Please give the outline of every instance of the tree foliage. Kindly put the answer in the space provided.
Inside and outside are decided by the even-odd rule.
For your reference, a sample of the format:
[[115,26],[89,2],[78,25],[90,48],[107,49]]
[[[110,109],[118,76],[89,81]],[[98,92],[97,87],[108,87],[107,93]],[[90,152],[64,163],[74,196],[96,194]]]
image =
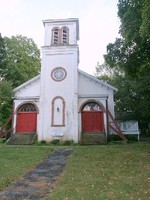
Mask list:
[[[11,112],[10,111],[11,108],[10,103],[11,99],[12,91],[11,83],[4,80],[1,75],[2,74],[1,69],[6,67],[6,53],[5,49],[4,40],[1,36],[1,33],[0,36],[0,128],[2,124],[6,119],[8,115],[6,114]],[[4,114],[5,112],[5,116]]]
[[0,83],[0,128],[9,116],[12,110],[12,94],[13,96],[12,88],[12,84],[9,82],[5,80],[1,80]]
[[147,121],[148,118],[149,120],[149,115],[150,113],[148,111],[150,107],[149,95],[149,91],[145,92],[142,87],[143,86],[143,82],[138,82],[134,79],[131,77],[126,75],[123,71],[117,70],[114,67],[113,70],[110,66],[106,65],[100,65],[98,64],[96,68],[96,73],[95,75],[99,78],[116,87],[118,90],[115,94],[115,105],[116,117],[117,119],[126,120],[132,119],[140,121],[142,120]]
[[[146,13],[144,5],[146,4],[147,0],[119,0],[118,9],[118,17],[119,15],[121,21],[120,32],[122,36],[122,38],[117,38],[115,42],[116,43],[112,43],[108,44],[107,49],[107,53],[108,54],[104,55],[106,62],[107,63],[112,67],[116,66],[124,69],[126,73],[135,78],[146,76],[150,73],[150,27],[150,23],[147,24],[149,28],[145,29],[142,28],[148,19],[149,19],[150,22],[150,12]],[[142,17],[144,12],[147,17]]]
[[0,126],[3,124],[12,111],[12,90],[16,87],[28,80],[37,75],[40,67],[40,52],[33,40],[26,37],[24,37],[20,35],[16,36],[17,37],[13,36],[10,38],[6,37],[2,38],[0,34]]
[[140,42],[141,38],[144,40],[147,39],[149,39],[150,29],[150,5],[149,0],[119,0],[118,7],[118,15],[121,21],[120,32],[124,39],[125,37],[126,41],[136,40],[137,43]]
[[[120,96],[123,107],[119,109],[123,111],[124,107],[124,101],[127,101],[126,97],[129,96],[129,102],[131,110],[135,112],[135,117],[139,119],[139,120],[150,121],[150,75],[150,11],[149,13],[150,7],[149,0],[119,0],[118,5],[118,14],[121,23],[120,30],[121,37],[116,39],[114,43],[107,44],[107,53],[108,54],[104,55],[105,61],[112,69],[123,71],[124,73],[123,77],[116,76],[112,77],[118,82],[119,90],[122,94],[122,97]],[[119,96],[119,93],[115,95]],[[123,83],[123,85],[120,84]]]
[[2,76],[2,68],[3,70],[6,66],[6,53],[5,49],[4,40],[1,35],[0,33],[0,79]]
[[6,58],[7,64],[4,68],[3,65],[0,70],[1,70],[1,77],[8,81],[11,81],[13,87],[16,87],[28,80],[37,75],[40,67],[40,52],[33,40],[26,37],[24,37],[20,35],[16,36],[12,36],[11,38],[5,37],[4,38],[4,42],[6,54]]

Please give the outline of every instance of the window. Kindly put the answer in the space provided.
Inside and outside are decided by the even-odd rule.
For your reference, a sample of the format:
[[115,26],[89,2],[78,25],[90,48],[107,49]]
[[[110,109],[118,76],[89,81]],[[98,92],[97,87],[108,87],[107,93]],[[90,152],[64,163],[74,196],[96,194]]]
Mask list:
[[62,30],[62,44],[68,44],[68,41],[69,37],[68,39],[69,33],[69,29],[67,27],[63,27]]
[[31,104],[32,103],[28,103],[23,105],[19,108],[18,112],[36,112],[37,111],[35,105]]
[[51,73],[51,76],[53,80],[57,81],[61,81],[65,79],[67,74],[66,70],[64,68],[60,67],[57,67],[53,69]]
[[52,32],[52,37],[53,39],[52,44],[56,45],[59,44],[59,32],[60,32],[59,28],[54,28]]
[[67,45],[69,42],[69,31],[68,27],[64,27],[61,29],[57,27],[56,27],[52,29],[52,45]]
[[91,103],[88,103],[84,106],[83,111],[101,111],[102,110],[99,104],[98,104],[94,102],[89,102]]

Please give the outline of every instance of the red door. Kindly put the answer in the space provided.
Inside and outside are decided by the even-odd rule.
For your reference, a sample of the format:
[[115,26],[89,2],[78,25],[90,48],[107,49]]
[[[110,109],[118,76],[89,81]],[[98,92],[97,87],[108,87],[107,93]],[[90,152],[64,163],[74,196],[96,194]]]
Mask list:
[[87,132],[104,132],[104,125],[103,112],[91,111],[88,112],[87,110],[86,112],[82,112],[82,130],[84,133]]
[[35,112],[20,112],[22,113],[18,113],[17,118],[17,125],[16,132],[36,132],[37,122],[37,113]]
[[23,104],[18,110],[17,117],[16,128],[16,132],[36,132],[37,122],[37,110],[35,105],[31,103],[25,103],[27,104]]

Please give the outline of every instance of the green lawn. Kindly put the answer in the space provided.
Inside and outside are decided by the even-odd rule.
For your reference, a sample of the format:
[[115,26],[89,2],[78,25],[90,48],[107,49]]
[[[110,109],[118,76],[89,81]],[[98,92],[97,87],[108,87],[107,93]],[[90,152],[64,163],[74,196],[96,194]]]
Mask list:
[[[134,144],[114,145],[84,146],[74,146],[74,152],[69,159],[64,173],[62,174],[48,200],[123,200],[148,200],[150,196],[150,144],[146,143],[132,143]],[[48,146],[9,146],[0,144],[0,189],[8,185],[29,170],[36,164],[46,157],[52,150],[52,147]]]
[[8,185],[23,175],[26,171],[30,170],[33,166],[42,160],[51,152],[52,148],[48,147],[39,146],[12,146],[1,144],[0,145],[0,189]]
[[54,190],[48,199],[51,200],[113,200],[131,200],[129,199],[138,200],[146,200],[150,199],[150,144],[142,143],[134,143],[136,144],[116,145],[94,146],[85,146],[75,147],[74,152],[69,161],[67,167],[57,184]]

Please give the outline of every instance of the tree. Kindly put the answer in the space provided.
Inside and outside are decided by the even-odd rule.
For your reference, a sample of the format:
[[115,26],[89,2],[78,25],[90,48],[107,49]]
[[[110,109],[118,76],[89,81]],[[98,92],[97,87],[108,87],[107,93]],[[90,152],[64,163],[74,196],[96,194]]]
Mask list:
[[[7,68],[6,67],[6,53],[5,49],[4,40],[1,35],[0,33],[0,126],[0,128],[8,116],[9,114],[7,116],[7,113],[10,113],[10,107],[11,107],[9,102],[11,101],[12,90],[11,83],[4,80],[2,76],[2,72],[1,69]],[[5,112],[5,117],[4,115]]]
[[143,6],[142,13],[142,23],[140,27],[140,29],[141,37],[144,38],[145,36],[149,38],[150,32],[150,22],[149,24],[150,16],[150,4],[149,0],[143,0],[142,2]]
[[12,90],[19,85],[37,75],[39,71],[40,65],[40,52],[33,40],[26,37],[24,37],[20,35],[15,37],[13,36],[10,38],[6,37],[2,38],[0,34],[0,126],[4,123],[12,111],[12,98],[11,98],[13,93]]
[[[120,33],[122,37],[116,39],[115,43],[111,43],[107,45],[107,53],[108,54],[104,55],[105,61],[111,68],[115,69],[119,69],[124,72],[124,77],[126,82],[132,83],[128,86],[132,91],[131,99],[132,105],[132,111],[134,111],[135,115],[138,119],[143,121],[150,122],[150,89],[150,46],[150,24],[146,22],[150,19],[150,13],[149,11],[150,5],[148,0],[119,0],[118,7],[118,15],[120,19],[121,23],[120,29]],[[129,95],[125,91],[124,96]]]
[[12,93],[13,95],[12,88],[12,84],[9,82],[5,80],[0,80],[0,128],[9,116],[12,111]]
[[136,38],[136,42],[140,42],[141,38],[144,40],[147,39],[149,39],[150,35],[150,24],[149,22],[150,18],[150,14],[149,9],[150,11],[150,5],[149,0],[119,0],[118,7],[118,15],[121,21],[121,23],[120,32],[123,37],[124,38],[128,41],[134,40],[134,42]]
[[2,77],[2,68],[3,70],[6,66],[6,53],[4,44],[4,40],[1,35],[0,33],[0,80]]
[[17,37],[12,36],[11,38],[5,37],[4,38],[4,43],[5,47],[7,64],[4,68],[4,66],[1,66],[0,71],[1,69],[1,75],[5,80],[10,81],[12,82],[12,86],[15,87],[19,86],[21,84],[37,75],[40,67],[40,52],[33,40],[26,37],[24,37],[20,35],[16,36]]
[[120,119],[125,120],[134,118],[135,120],[137,116],[133,116],[134,102],[134,94],[135,96],[134,88],[135,82],[133,85],[133,83],[130,79],[126,77],[124,72],[117,69],[112,69],[110,66],[106,65],[101,65],[97,64],[96,71],[96,76],[109,84],[110,84],[117,88],[118,90],[115,94],[115,103],[116,119]]

